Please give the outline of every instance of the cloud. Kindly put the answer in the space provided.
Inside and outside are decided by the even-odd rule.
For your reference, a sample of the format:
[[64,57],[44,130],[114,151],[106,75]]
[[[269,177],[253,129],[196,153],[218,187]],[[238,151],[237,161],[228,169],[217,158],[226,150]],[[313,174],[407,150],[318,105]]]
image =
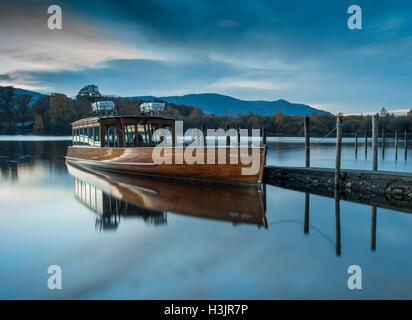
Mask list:
[[0,14],[0,74],[7,74],[9,78],[0,78],[0,83],[73,94],[86,83],[98,83],[105,92],[121,95],[138,95],[142,94],[169,95],[213,90],[245,99],[266,99],[273,100],[281,98],[308,103],[313,100],[325,106],[332,105],[338,111],[376,110],[385,105],[395,105],[402,109],[409,108],[412,98],[408,84],[412,81],[412,63],[410,59],[412,19],[412,3],[404,2],[395,5],[392,1],[358,0],[363,10],[363,30],[355,33],[346,27],[348,2],[317,1],[315,6],[309,1],[280,0],[251,2],[230,0],[220,2],[179,0],[154,0],[124,1],[121,6],[115,0],[103,0],[94,3],[92,11],[89,3],[79,0],[61,1],[63,16],[63,30],[48,30],[46,24],[48,3],[18,0],[3,5]]
[[101,25],[91,25],[89,21],[81,17],[63,13],[64,21],[62,30],[49,30],[46,25],[47,19],[46,11],[47,6],[43,7],[44,12],[40,12],[40,8],[22,7],[15,5],[7,5],[0,15],[0,69],[0,73],[8,73],[12,74],[21,71],[38,71],[51,70],[55,71],[69,69],[77,70],[86,65],[92,65],[108,59],[150,58],[156,55],[141,49],[128,46],[117,41],[110,32]]
[[269,80],[257,80],[245,79],[227,78],[223,78],[211,84],[210,88],[218,89],[239,88],[251,89],[260,90],[280,90],[292,88],[294,84],[277,82]]

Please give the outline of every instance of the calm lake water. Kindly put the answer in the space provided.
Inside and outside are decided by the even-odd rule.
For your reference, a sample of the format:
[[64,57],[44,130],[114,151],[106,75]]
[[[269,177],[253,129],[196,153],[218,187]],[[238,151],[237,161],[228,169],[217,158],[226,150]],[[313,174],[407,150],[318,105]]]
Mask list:
[[[266,202],[262,193],[141,180],[136,186],[128,179],[97,176],[65,165],[64,158],[69,141],[25,141],[22,137],[11,141],[3,136],[0,140],[0,299],[9,299],[217,299],[331,299],[412,298],[412,214],[377,208],[376,223],[376,249],[371,251],[372,219],[371,206],[340,201],[340,240],[336,234],[335,199],[310,194],[309,232],[304,234],[305,210],[305,193],[270,186],[266,187]],[[267,164],[294,166],[304,166],[304,148],[301,138],[271,138]],[[398,161],[394,160],[394,143],[389,140],[384,159],[379,151],[379,169],[412,172],[412,151],[404,161],[402,141]],[[342,168],[371,168],[371,148],[366,159],[362,143],[355,158],[352,140],[344,139]],[[335,148],[333,139],[312,147],[312,166],[334,167]],[[60,265],[63,275],[63,290],[48,290],[49,265]],[[362,269],[362,290],[350,290],[347,285],[349,265],[359,265]],[[340,241],[340,256],[336,251]]]

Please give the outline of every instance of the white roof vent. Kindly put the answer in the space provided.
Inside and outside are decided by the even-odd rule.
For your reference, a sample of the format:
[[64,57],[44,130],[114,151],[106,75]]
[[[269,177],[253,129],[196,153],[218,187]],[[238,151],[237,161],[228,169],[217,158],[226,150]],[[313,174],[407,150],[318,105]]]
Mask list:
[[165,103],[151,102],[145,102],[140,105],[140,111],[143,113],[158,113],[165,110]]
[[92,109],[94,112],[105,111],[113,111],[115,107],[115,106],[113,101],[100,101],[92,104]]

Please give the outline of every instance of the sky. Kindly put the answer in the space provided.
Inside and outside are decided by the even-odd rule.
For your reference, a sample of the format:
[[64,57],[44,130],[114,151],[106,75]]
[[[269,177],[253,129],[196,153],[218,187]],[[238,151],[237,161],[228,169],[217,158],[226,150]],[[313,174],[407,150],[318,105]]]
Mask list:
[[[292,102],[303,103],[332,112],[354,113],[379,111],[383,107],[391,111],[412,109],[412,0],[335,0],[270,0],[239,1],[231,0],[150,0],[118,1],[104,0],[86,1],[0,0],[0,85],[9,85],[45,93],[58,92],[73,96],[86,84],[97,84],[102,93],[123,96],[141,96],[145,95],[164,96],[210,92],[223,94],[246,100],[270,100],[285,99]],[[60,6],[62,11],[62,30],[49,30],[47,22],[50,16],[46,10],[53,4]],[[362,30],[348,29],[348,7],[355,4],[362,8]]]

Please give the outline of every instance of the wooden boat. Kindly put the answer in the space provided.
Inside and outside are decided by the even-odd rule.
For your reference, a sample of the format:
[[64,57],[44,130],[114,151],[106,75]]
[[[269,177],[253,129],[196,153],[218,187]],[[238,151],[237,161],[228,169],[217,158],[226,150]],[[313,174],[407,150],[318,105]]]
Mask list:
[[[108,115],[98,115],[72,123],[73,145],[68,147],[65,161],[86,167],[121,173],[125,173],[143,176],[151,176],[177,180],[193,181],[205,183],[222,184],[233,184],[251,187],[257,187],[261,184],[266,145],[251,145],[241,148],[237,145],[211,146],[203,147],[203,163],[197,163],[191,164],[186,161],[185,156],[188,147],[178,145],[175,130],[175,120],[170,118],[143,114],[130,116]],[[169,130],[173,138],[167,149],[172,153],[172,159],[182,159],[182,164],[175,160],[172,164],[160,163],[153,160],[153,153],[156,146],[163,141],[156,136],[156,130],[161,128]],[[241,170],[252,166],[244,164],[247,157],[254,163],[258,163],[259,167],[257,171],[252,174],[245,174]],[[214,149],[214,163],[207,157],[210,148]],[[218,155],[224,150],[225,163],[219,163]]]
[[234,224],[253,224],[259,227],[267,227],[262,192],[249,188],[237,188],[223,185],[219,187],[201,184],[190,184],[121,174],[81,167],[76,165],[66,164],[69,172],[74,178],[74,189],[75,197],[99,216],[96,225],[99,229],[112,229],[117,227],[121,217],[139,217],[149,224],[163,224],[167,222],[167,212],[177,213],[194,217],[232,222]]

